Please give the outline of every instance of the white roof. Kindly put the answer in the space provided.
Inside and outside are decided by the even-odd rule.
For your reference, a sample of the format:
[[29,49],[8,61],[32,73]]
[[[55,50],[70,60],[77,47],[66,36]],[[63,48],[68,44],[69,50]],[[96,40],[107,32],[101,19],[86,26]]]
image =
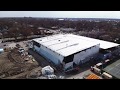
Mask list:
[[90,38],[88,37],[80,36],[81,40],[82,39],[88,40],[92,42],[100,43],[100,48],[105,49],[106,49],[114,47],[119,46],[120,44],[115,43],[102,40]]
[[98,42],[96,43],[97,42],[92,42],[88,40],[80,39],[80,37],[76,35],[68,34],[57,34],[59,35],[55,35],[41,38],[33,39],[35,41],[48,48],[63,56],[67,56],[72,54],[83,50],[99,44]]
[[41,38],[33,39],[35,41],[48,48],[63,56],[67,56],[72,54],[83,50],[99,44],[100,44],[100,48],[105,49],[113,47],[120,45],[115,43],[114,43],[101,40],[90,38],[82,36],[75,35],[71,34],[56,34],[58,35],[54,35]]

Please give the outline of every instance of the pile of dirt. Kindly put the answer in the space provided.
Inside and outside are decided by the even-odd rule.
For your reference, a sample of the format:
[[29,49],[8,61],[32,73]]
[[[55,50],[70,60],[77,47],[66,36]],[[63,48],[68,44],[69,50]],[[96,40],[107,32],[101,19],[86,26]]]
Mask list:
[[[17,52],[10,51],[12,52],[7,52],[0,54],[0,78],[3,79],[7,79],[5,78],[13,79],[11,78],[15,79],[13,78],[17,79],[22,78],[22,79],[26,79],[26,74],[28,79],[29,77],[30,79],[30,74],[29,76],[27,75],[31,73],[30,72],[34,70],[34,69],[39,67],[39,64],[35,61],[31,61],[27,60],[29,61],[24,60]],[[38,73],[40,72],[40,68],[38,71]],[[37,74],[39,75],[41,74]]]
[[32,70],[21,73],[16,75],[4,78],[5,79],[37,79],[40,75],[41,77],[41,67],[39,67],[32,69]]

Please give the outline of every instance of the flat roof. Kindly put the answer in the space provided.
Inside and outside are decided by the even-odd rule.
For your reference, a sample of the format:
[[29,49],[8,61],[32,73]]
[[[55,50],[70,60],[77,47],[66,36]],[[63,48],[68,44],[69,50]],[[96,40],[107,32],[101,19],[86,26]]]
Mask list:
[[120,79],[120,60],[117,60],[117,61],[109,65],[103,69],[104,71],[117,78]]
[[81,37],[76,35],[70,34],[56,34],[58,35],[54,35],[40,38],[32,39],[35,41],[48,48],[63,56],[68,56],[75,53],[91,47],[100,44],[97,42],[92,42],[89,40],[83,38],[79,38]]
[[120,44],[115,43],[107,41],[96,39],[82,36],[79,37],[82,39],[86,39],[92,42],[96,42],[100,43],[100,48],[104,49],[108,49],[114,47],[119,46]]
[[120,44],[118,44],[111,42],[100,40],[87,37],[81,36],[70,34],[57,34],[55,35],[49,36],[40,38],[32,39],[35,41],[48,48],[52,50],[53,51],[54,51],[59,54],[65,56],[71,55],[72,54],[83,50],[99,44],[100,44],[100,48],[105,49],[106,49],[118,46]]

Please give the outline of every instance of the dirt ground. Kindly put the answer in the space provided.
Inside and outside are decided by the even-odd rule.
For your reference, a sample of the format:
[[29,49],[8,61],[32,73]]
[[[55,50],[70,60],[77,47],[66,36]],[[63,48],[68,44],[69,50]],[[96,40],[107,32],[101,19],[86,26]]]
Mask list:
[[[29,62],[21,63],[17,63],[13,61],[11,61],[11,57],[10,59],[9,54],[11,52],[3,52],[5,53],[1,53],[0,56],[0,79],[8,79],[6,78],[11,79],[25,79],[34,78],[32,76],[36,77],[41,74],[40,73],[41,68],[35,60],[33,63]],[[16,59],[17,60],[21,59],[20,58],[20,57]],[[31,74],[29,73],[34,72]]]

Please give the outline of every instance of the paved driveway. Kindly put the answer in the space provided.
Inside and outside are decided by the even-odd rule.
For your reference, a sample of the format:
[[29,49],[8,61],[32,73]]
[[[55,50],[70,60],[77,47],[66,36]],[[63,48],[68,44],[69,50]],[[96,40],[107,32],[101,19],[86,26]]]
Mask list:
[[86,70],[86,71],[81,72],[75,75],[73,75],[65,78],[68,79],[83,79],[83,76],[86,75],[90,74],[92,72],[90,70]]

